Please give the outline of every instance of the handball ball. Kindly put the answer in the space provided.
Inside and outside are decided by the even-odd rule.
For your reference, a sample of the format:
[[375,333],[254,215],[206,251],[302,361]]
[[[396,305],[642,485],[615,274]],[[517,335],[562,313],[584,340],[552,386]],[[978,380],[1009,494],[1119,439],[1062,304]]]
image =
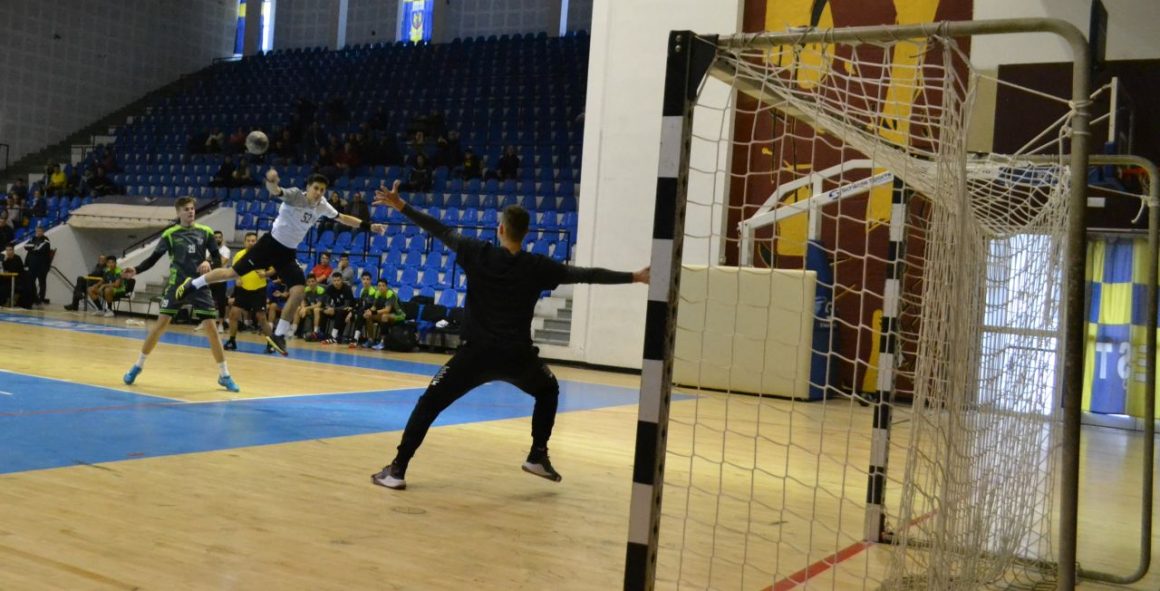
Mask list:
[[269,146],[269,141],[267,135],[261,131],[253,131],[247,136],[245,144],[246,148],[249,153],[257,155],[264,154],[267,150]]

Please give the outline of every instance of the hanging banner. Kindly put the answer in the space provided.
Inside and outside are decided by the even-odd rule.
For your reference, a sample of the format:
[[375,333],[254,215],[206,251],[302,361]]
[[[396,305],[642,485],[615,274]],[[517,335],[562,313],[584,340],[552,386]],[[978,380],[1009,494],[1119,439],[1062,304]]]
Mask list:
[[[1089,241],[1087,278],[1089,297],[1085,351],[1085,376],[1083,392],[1083,411],[1100,414],[1123,414],[1143,418],[1146,375],[1144,365],[1147,329],[1155,330],[1156,318],[1150,324],[1145,317],[1147,269],[1144,264],[1148,243],[1141,239],[1107,239]],[[1160,419],[1160,407],[1156,416]]]

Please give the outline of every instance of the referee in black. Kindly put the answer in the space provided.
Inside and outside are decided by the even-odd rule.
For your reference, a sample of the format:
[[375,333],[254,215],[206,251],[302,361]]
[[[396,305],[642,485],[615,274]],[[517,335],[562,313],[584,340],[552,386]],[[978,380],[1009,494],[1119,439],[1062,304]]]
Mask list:
[[444,409],[476,387],[498,379],[514,385],[535,398],[532,420],[532,448],[521,469],[554,482],[563,479],[550,463],[547,446],[556,417],[559,389],[557,379],[540,358],[531,340],[531,325],[535,305],[543,291],[555,289],[560,284],[587,283],[613,284],[648,283],[649,268],[634,272],[621,272],[600,268],[583,268],[562,264],[548,257],[523,251],[521,244],[529,228],[530,214],[520,206],[509,206],[503,211],[498,229],[499,245],[463,236],[426,214],[408,205],[398,194],[399,181],[389,190],[383,187],[376,191],[375,203],[393,207],[457,253],[456,262],[467,275],[466,312],[462,332],[464,343],[447,363],[439,369],[410,415],[394,460],[371,478],[373,483],[392,489],[405,489],[405,470],[433,422]]

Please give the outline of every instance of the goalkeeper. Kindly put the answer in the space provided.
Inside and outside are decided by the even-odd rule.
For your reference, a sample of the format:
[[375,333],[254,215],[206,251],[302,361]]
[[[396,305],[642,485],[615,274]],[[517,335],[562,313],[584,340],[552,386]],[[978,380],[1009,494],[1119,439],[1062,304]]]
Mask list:
[[556,416],[559,391],[557,379],[540,358],[531,340],[531,326],[535,305],[543,292],[566,283],[625,284],[635,282],[648,283],[649,268],[633,272],[619,272],[601,268],[582,268],[563,264],[545,256],[525,252],[521,247],[529,227],[530,215],[523,207],[512,205],[503,210],[497,232],[499,245],[463,236],[429,215],[410,206],[399,196],[397,180],[392,189],[379,188],[374,202],[394,208],[453,250],[467,278],[463,343],[449,361],[439,369],[411,413],[394,460],[371,478],[374,484],[393,489],[405,489],[405,471],[431,425],[442,411],[477,386],[498,379],[512,384],[535,398],[532,420],[532,448],[521,468],[526,472],[554,481],[563,479],[550,463],[547,447]]

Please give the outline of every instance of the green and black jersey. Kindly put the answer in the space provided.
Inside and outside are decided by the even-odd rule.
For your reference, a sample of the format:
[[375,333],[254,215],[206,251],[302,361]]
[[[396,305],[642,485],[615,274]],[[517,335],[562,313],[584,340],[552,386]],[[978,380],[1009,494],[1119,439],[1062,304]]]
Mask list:
[[139,273],[149,270],[163,255],[169,254],[170,260],[169,285],[179,284],[187,278],[195,278],[199,276],[197,268],[204,261],[210,261],[212,266],[217,267],[221,265],[220,255],[214,239],[213,230],[208,226],[197,224],[188,227],[178,224],[165,229],[152,254],[135,269]]

